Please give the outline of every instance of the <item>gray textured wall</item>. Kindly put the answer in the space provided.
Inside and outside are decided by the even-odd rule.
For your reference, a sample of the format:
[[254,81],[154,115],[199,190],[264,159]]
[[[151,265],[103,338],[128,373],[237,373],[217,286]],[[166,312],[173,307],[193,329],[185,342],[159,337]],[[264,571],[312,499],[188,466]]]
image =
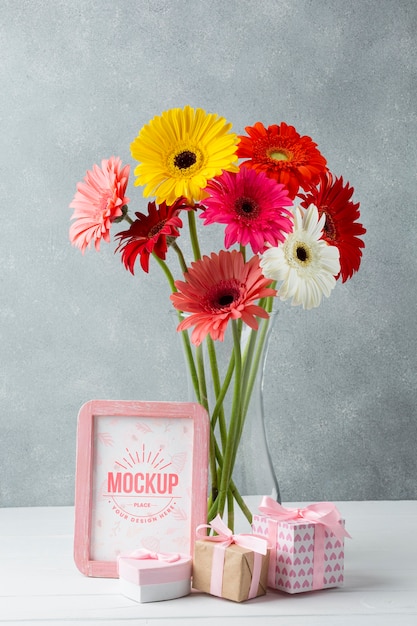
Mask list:
[[[191,104],[225,116],[239,133],[258,120],[268,124],[285,121],[313,137],[328,160],[330,169],[350,181],[361,204],[362,221],[368,231],[362,270],[346,285],[339,285],[319,309],[306,312],[285,303],[273,337],[267,377],[267,429],[284,500],[417,498],[416,433],[416,120],[416,49],[417,3],[413,0],[134,0],[2,0],[0,76],[1,161],[0,330],[0,506],[69,504],[73,502],[76,417],[80,405],[91,398],[166,400],[183,400],[186,388],[178,339],[167,321],[168,290],[156,265],[149,276],[127,274],[110,246],[82,255],[68,243],[69,209],[76,183],[94,163],[115,153],[130,163],[129,145],[144,122],[169,107]],[[131,186],[130,195],[140,210],[142,201]]]

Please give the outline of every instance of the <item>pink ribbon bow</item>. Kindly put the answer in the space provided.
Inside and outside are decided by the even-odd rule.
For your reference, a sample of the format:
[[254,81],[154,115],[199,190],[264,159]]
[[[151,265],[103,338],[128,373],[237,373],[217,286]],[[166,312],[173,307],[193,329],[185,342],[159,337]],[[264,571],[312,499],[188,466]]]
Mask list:
[[264,496],[258,509],[260,512],[273,518],[279,521],[292,521],[302,519],[309,523],[320,524],[330,531],[339,539],[346,537],[352,538],[342,525],[340,513],[334,504],[330,502],[321,502],[309,505],[304,508],[286,508],[271,498],[272,497]]
[[[211,580],[210,589],[211,594],[221,597],[222,593],[223,577],[223,572],[226,548],[233,544],[235,544],[254,552],[254,564],[251,583],[248,595],[248,599],[256,597],[258,590],[262,566],[262,559],[261,555],[266,555],[268,550],[268,543],[267,539],[250,534],[233,534],[218,514],[209,524],[202,524],[197,527],[196,534],[198,539],[216,543],[213,555]],[[215,531],[218,535],[207,535],[202,533],[203,529],[210,529]]]
[[152,552],[145,549],[139,549],[127,554],[123,554],[118,558],[127,558],[136,559],[140,560],[145,559],[159,560],[167,562],[175,562],[181,559],[180,554],[172,553],[162,553]]

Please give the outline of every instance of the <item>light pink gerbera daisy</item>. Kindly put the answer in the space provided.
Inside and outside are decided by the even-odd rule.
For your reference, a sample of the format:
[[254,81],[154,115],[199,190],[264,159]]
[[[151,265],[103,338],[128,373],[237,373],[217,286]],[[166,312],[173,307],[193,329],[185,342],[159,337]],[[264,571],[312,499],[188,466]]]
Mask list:
[[130,199],[125,196],[130,170],[129,164],[123,167],[120,157],[112,157],[101,161],[101,167],[95,164],[92,170],[87,171],[84,181],[77,184],[77,190],[69,208],[75,209],[71,219],[77,220],[70,226],[69,236],[71,243],[83,251],[94,241],[95,249],[99,250],[101,238],[109,243],[111,224],[122,215]]
[[170,296],[175,308],[191,314],[178,325],[177,330],[182,331],[194,326],[190,341],[198,346],[208,334],[215,340],[223,341],[228,321],[238,318],[255,330],[259,327],[256,317],[269,318],[268,312],[254,302],[261,298],[276,295],[276,290],[268,287],[272,280],[264,277],[259,266],[259,260],[256,255],[246,263],[238,250],[227,251],[221,250],[219,254],[213,253],[193,263],[184,275],[185,281],[176,281],[175,285],[178,291]]
[[226,224],[224,244],[227,249],[237,242],[244,246],[250,244],[254,254],[265,251],[267,244],[274,246],[285,240],[285,233],[291,232],[292,226],[291,213],[283,207],[292,205],[286,186],[268,177],[265,173],[244,167],[237,173],[223,172],[220,176],[210,180],[204,191],[210,195],[202,202],[206,208],[200,215],[206,225],[214,223],[222,223]]

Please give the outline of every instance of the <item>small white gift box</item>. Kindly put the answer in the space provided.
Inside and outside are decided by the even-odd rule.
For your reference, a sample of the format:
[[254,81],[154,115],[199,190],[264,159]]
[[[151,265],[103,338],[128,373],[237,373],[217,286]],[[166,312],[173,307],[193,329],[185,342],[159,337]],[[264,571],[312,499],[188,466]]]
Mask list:
[[138,550],[130,554],[118,556],[119,587],[121,594],[137,602],[141,603],[168,600],[188,595],[191,591],[192,560],[191,555],[170,553],[156,553],[145,550]]

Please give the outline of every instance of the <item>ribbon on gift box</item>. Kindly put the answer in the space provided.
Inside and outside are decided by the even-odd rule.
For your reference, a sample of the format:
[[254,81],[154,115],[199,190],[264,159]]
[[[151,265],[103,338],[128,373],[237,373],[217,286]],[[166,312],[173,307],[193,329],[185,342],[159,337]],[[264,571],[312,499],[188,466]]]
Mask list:
[[145,549],[138,549],[128,554],[120,554],[118,558],[126,558],[142,560],[152,559],[153,560],[158,560],[166,562],[175,562],[181,559],[180,555],[176,553],[160,553],[149,551]]
[[[325,529],[334,534],[340,541],[345,537],[351,537],[342,524],[340,514],[334,503],[328,502],[321,502],[309,505],[303,508],[286,508],[268,496],[264,496],[258,508],[261,513],[271,518],[274,522],[295,521],[304,521],[315,525],[313,561],[313,589],[318,589],[322,587],[324,571]],[[269,567],[269,572],[275,576],[277,554],[277,550],[272,550]],[[275,528],[268,524],[269,540],[272,545],[275,543],[273,535]]]
[[[197,527],[196,534],[198,539],[216,543],[213,554],[212,569],[210,585],[210,594],[221,597],[222,593],[223,579],[223,572],[226,548],[233,544],[250,550],[254,552],[254,562],[251,583],[248,595],[248,600],[257,596],[262,566],[262,555],[266,555],[268,550],[268,542],[265,538],[250,534],[233,534],[232,532],[223,521],[218,514],[209,524],[202,524]],[[216,531],[217,535],[208,535],[202,533],[203,529],[208,529]]]
[[334,503],[328,502],[321,502],[309,505],[304,508],[286,508],[268,496],[264,496],[258,508],[260,512],[280,521],[293,521],[302,519],[309,523],[321,524],[335,535],[339,539],[350,536],[341,523],[341,517],[339,512]]

